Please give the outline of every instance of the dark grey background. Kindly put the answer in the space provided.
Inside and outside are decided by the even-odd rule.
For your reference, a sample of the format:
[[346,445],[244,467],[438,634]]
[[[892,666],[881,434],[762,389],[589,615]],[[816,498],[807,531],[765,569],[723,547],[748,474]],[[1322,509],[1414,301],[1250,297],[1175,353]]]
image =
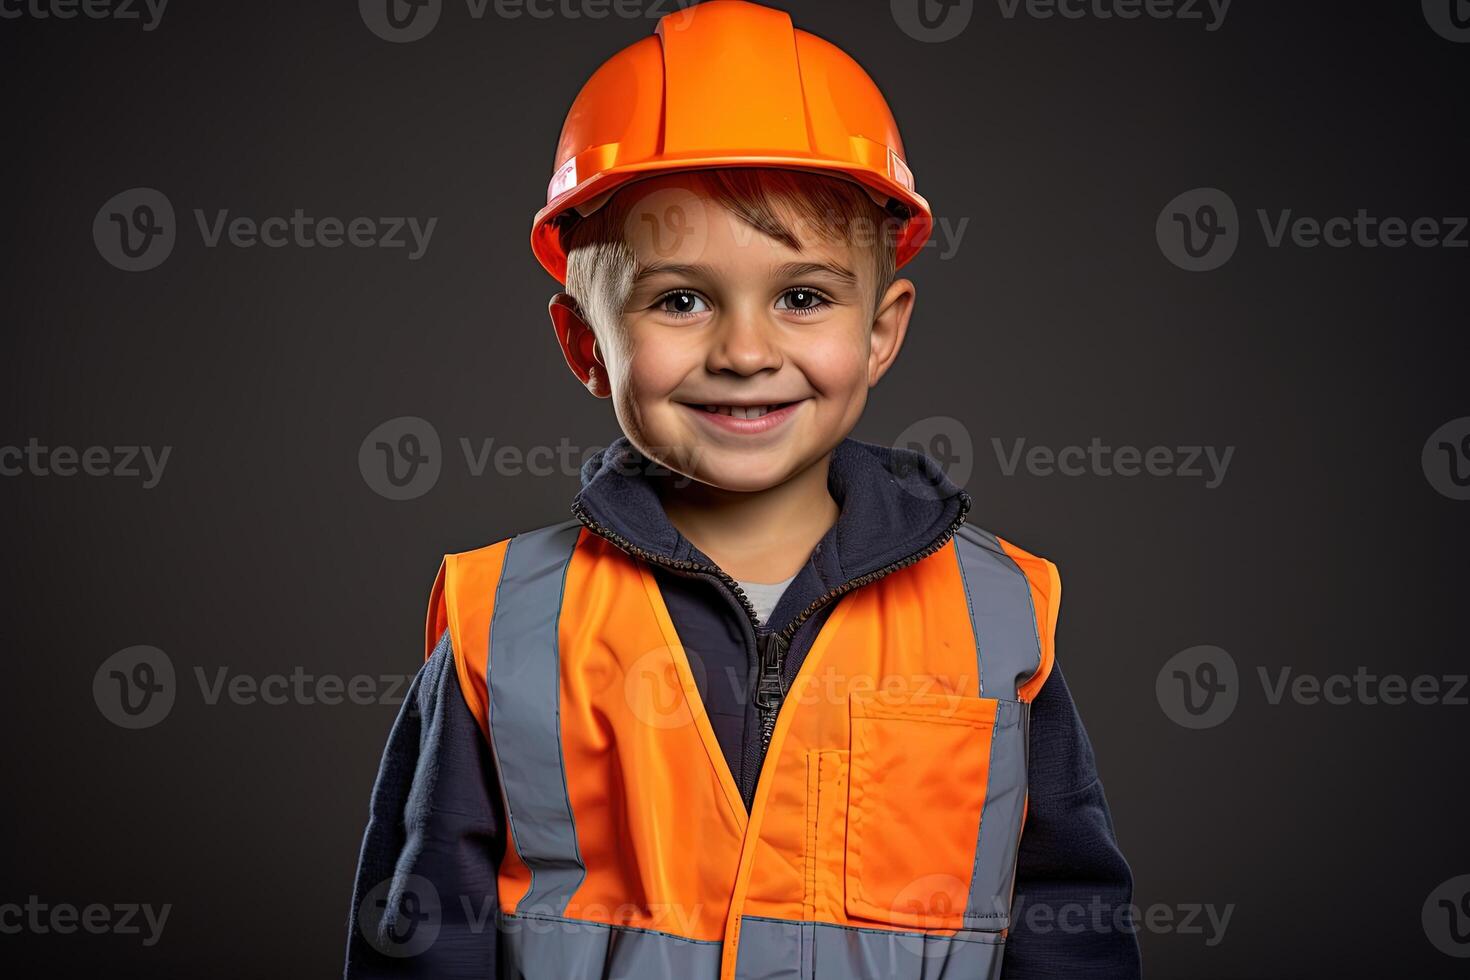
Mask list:
[[[424,40],[392,45],[367,30],[355,3],[171,2],[156,30],[114,20],[0,19],[4,104],[4,325],[0,332],[0,445],[174,447],[157,488],[119,477],[0,477],[4,521],[5,771],[0,902],[172,904],[161,942],[145,949],[137,936],[0,934],[0,961],[12,976],[330,976],[339,972],[353,868],[391,705],[205,705],[192,672],[411,674],[421,661],[422,612],[439,557],[566,517],[576,475],[470,475],[458,441],[597,448],[619,435],[609,407],[577,387],[554,345],[543,308],[554,288],[526,244],[566,106],[595,64],[653,29],[654,18],[473,18],[454,0]],[[882,443],[934,415],[957,418],[972,442],[973,521],[1059,563],[1065,587],[1057,649],[1092,737],[1140,907],[1235,906],[1223,942],[1157,929],[1141,936],[1150,977],[1463,976],[1466,964],[1431,945],[1420,912],[1435,887],[1470,870],[1463,801],[1467,706],[1268,704],[1255,671],[1465,673],[1463,568],[1470,504],[1437,493],[1419,459],[1431,431],[1470,412],[1464,376],[1465,248],[1268,248],[1254,214],[1449,216],[1468,214],[1466,99],[1470,48],[1431,31],[1419,4],[1236,1],[1219,30],[1181,19],[1008,18],[989,0],[955,40],[926,44],[899,30],[886,2],[785,4],[798,24],[846,48],[874,74],[898,117],[918,186],[942,220],[970,222],[953,257],[932,248],[905,270],[921,288],[908,346],[853,435]],[[313,216],[438,216],[427,255],[409,262],[403,249],[204,248],[192,209],[265,217],[301,208]],[[1063,447],[1096,437],[1112,445],[1236,447],[1219,489],[1190,478],[1003,474],[991,439]],[[174,711],[154,728],[127,732],[106,720],[90,693],[101,661],[136,643],[166,650],[181,680]],[[102,260],[90,228],[104,201],[134,186],[159,188],[178,211],[178,244],[158,269],[128,274]],[[1241,211],[1239,250],[1214,272],[1182,272],[1161,254],[1154,222],[1169,199],[1194,187],[1220,187]],[[382,421],[406,414],[430,420],[443,440],[443,476],[423,497],[395,503],[374,492],[358,469],[359,444]],[[1169,721],[1154,693],[1165,660],[1199,643],[1224,647],[1241,669],[1240,706],[1224,724],[1193,732]]]

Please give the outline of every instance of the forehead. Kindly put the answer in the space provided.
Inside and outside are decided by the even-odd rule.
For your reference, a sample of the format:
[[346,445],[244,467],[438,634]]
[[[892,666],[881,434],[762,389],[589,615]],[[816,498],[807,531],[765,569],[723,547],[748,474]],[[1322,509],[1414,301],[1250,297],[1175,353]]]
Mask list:
[[640,180],[624,189],[623,237],[634,253],[640,268],[656,264],[707,265],[738,274],[756,275],[795,260],[834,263],[859,273],[856,243],[843,233],[836,216],[820,224],[779,198],[770,204],[780,225],[796,240],[797,248],[760,230],[713,198],[696,172],[677,172]]

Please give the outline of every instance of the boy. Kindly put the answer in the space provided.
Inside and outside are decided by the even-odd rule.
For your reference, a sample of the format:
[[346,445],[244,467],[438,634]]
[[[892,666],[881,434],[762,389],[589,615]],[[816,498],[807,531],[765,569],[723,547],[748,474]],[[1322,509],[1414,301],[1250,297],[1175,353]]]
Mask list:
[[[1126,911],[1132,891],[1085,735],[1052,652],[1060,591],[1055,566],[964,522],[972,502],[927,455],[850,439],[870,390],[899,355],[916,290],[894,272],[921,249],[933,218],[916,192],[887,103],[855,61],[773,9],[738,0],[712,0],[661,19],[656,33],[607,61],[581,90],[563,129],[547,203],[532,228],[534,253],[567,290],[551,300],[551,322],[569,368],[595,397],[609,398],[625,435],[584,463],[571,519],[445,559],[431,597],[424,666],[388,741],[360,858],[346,976],[714,979],[1137,977],[1140,966]],[[1033,923],[1023,917],[1028,903],[1051,907]]]

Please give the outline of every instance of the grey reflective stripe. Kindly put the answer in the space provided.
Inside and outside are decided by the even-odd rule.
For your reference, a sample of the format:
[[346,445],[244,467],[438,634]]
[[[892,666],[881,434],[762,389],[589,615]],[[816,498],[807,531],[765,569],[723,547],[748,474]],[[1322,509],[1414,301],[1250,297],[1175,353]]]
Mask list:
[[[956,932],[953,936],[747,916],[743,916],[735,976],[739,980],[991,980],[1000,978],[1005,939],[997,933]],[[496,921],[502,973],[523,980],[719,980],[723,944],[718,941],[694,940],[658,931],[550,916],[500,913]]]
[[531,873],[531,885],[517,910],[561,913],[585,876],[567,791],[560,727],[558,626],[566,571],[582,526],[575,519],[515,536],[510,540],[496,592],[487,666],[490,738],[506,795],[507,812],[516,851]]
[[737,980],[952,980],[994,980],[1000,976],[1005,941],[999,934],[958,932],[951,936],[743,916],[736,972]]
[[982,695],[999,700],[995,726],[992,734],[986,796],[976,843],[975,858],[963,922],[971,928],[997,931],[1009,928],[1013,880],[1027,789],[1027,706],[1017,700],[1019,688],[1039,670],[1042,656],[1038,624],[1028,578],[991,533],[970,525],[962,525],[955,534],[956,551],[972,623]]
[[1009,928],[1012,879],[1020,836],[1026,792],[1026,725],[1022,722],[1029,706],[1017,701],[1000,700],[991,741],[991,753],[985,800],[977,839],[976,854],[967,907],[963,919],[966,926],[979,929],[1000,930]]
[[500,913],[496,923],[502,967],[487,963],[487,976],[503,976],[526,980],[683,980],[719,980],[722,942],[693,940],[657,931],[549,916]]
[[1039,669],[1041,661],[1040,639],[1028,579],[990,533],[969,525],[961,525],[954,537],[961,574],[964,582],[977,651],[981,692],[988,697],[1015,700],[1020,686]]

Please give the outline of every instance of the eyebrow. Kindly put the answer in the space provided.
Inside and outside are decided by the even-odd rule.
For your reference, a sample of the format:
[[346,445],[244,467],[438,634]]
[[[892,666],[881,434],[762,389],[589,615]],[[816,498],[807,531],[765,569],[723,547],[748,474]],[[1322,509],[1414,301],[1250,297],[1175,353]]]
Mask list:
[[[775,278],[788,279],[821,274],[829,275],[846,284],[855,286],[859,279],[853,271],[835,262],[790,262],[777,267],[774,271]],[[714,278],[714,269],[706,263],[684,264],[653,262],[639,269],[634,276],[632,286],[636,288],[649,278],[664,274],[688,277]]]

